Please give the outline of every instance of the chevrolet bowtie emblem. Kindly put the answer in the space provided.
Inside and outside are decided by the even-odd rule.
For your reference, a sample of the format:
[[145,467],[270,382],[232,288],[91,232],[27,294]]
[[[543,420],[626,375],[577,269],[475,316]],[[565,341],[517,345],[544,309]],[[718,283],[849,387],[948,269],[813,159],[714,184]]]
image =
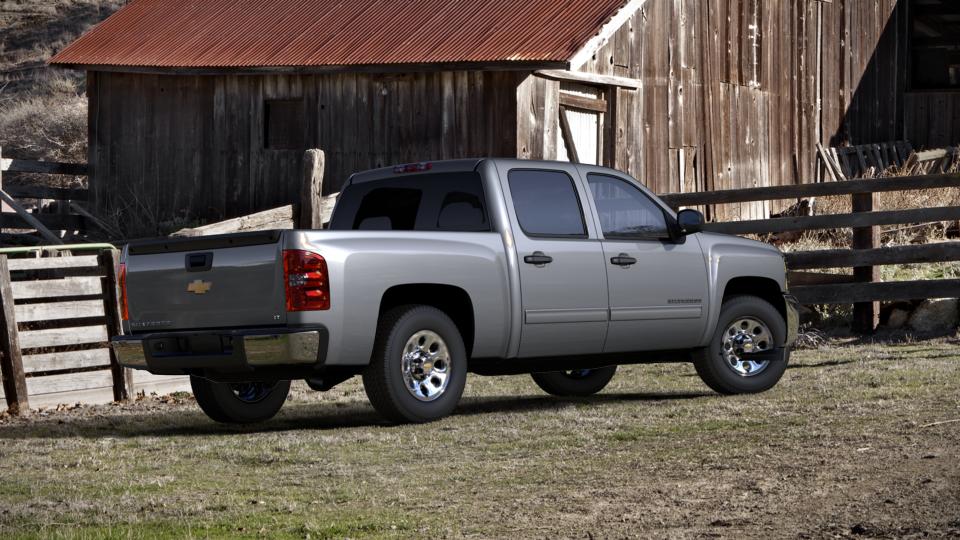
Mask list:
[[196,294],[201,295],[207,293],[212,287],[212,282],[205,282],[198,279],[188,284],[187,291]]

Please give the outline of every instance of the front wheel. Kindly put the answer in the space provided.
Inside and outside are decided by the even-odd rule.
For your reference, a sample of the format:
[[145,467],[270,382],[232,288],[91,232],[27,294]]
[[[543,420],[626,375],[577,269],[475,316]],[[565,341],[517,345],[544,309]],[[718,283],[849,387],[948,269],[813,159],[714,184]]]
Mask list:
[[191,375],[190,380],[192,389],[198,404],[205,414],[216,422],[242,424],[259,422],[268,420],[277,414],[285,401],[290,389],[290,381],[227,383],[219,383]]
[[780,380],[786,369],[789,357],[788,349],[783,346],[786,340],[786,321],[774,306],[759,297],[743,295],[734,297],[724,302],[721,309],[716,330],[709,345],[697,352],[694,358],[694,367],[701,378],[711,389],[724,394],[742,394],[763,392],[773,387]]
[[381,415],[396,423],[419,423],[432,421],[449,415],[457,405],[465,387],[467,368],[467,358],[462,338],[456,325],[445,312],[430,306],[415,305],[394,308],[383,315],[379,323],[371,362],[363,374],[363,386],[370,402]]
[[584,369],[554,372],[536,373],[531,374],[534,381],[541,389],[552,395],[564,397],[589,396],[601,391],[610,381],[617,371],[617,365],[594,369]]

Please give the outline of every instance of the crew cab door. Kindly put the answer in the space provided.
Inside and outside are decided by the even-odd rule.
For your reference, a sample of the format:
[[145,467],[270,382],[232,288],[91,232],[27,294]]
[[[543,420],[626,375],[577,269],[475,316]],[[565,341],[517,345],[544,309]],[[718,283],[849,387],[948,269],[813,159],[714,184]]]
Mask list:
[[596,237],[592,219],[585,204],[586,193],[575,167],[561,165],[554,168],[525,168],[501,164],[498,171],[505,196],[518,258],[522,304],[522,319],[519,357],[561,356],[602,352],[608,319],[607,288],[602,246]]
[[707,314],[708,288],[707,266],[699,242],[695,236],[682,238],[682,243],[670,240],[667,225],[668,217],[663,208],[632,181],[622,177],[587,170],[585,176],[599,228],[603,237],[602,243],[609,290],[610,320],[604,352],[618,352],[690,348],[696,344],[703,332]]

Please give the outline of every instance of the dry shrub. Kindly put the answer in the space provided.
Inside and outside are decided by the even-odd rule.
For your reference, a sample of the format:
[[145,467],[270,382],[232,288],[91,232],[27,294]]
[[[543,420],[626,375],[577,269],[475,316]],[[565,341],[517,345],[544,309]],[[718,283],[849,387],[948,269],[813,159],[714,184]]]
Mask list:
[[5,155],[25,159],[83,162],[86,157],[86,123],[87,106],[85,97],[75,92],[63,92],[62,88],[72,88],[64,78],[54,77],[49,84],[59,90],[39,93],[34,96],[22,98],[0,107],[0,144]]

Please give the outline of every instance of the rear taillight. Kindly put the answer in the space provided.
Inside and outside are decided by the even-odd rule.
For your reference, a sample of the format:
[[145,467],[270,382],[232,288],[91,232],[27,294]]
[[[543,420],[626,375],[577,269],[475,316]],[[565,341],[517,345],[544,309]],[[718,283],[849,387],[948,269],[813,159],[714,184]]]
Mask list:
[[127,268],[125,263],[121,263],[119,266],[118,283],[120,291],[120,307],[122,320],[127,321],[129,320],[129,313],[126,284],[127,272]]
[[318,254],[301,250],[283,250],[283,259],[286,301],[286,311],[290,312],[303,311],[328,310],[330,305],[329,283],[326,263],[323,257]]

